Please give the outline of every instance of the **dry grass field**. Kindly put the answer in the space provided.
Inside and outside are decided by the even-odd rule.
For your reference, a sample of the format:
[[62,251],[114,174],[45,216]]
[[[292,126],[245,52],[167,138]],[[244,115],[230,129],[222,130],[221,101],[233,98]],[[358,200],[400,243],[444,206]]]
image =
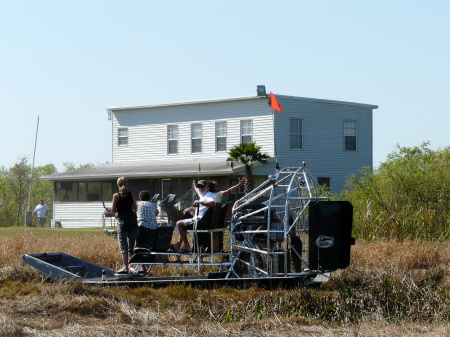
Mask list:
[[[352,250],[352,265],[346,269],[335,272],[329,281],[317,289],[306,288],[267,290],[259,288],[237,289],[227,287],[215,289],[197,289],[180,285],[157,289],[145,287],[131,289],[48,282],[40,273],[21,262],[23,254],[50,252],[63,252],[112,269],[120,268],[117,240],[103,233],[101,228],[84,230],[36,228],[0,228],[0,336],[297,336],[450,336],[450,243],[422,242],[393,242],[357,243]],[[168,272],[156,267],[151,274]]]

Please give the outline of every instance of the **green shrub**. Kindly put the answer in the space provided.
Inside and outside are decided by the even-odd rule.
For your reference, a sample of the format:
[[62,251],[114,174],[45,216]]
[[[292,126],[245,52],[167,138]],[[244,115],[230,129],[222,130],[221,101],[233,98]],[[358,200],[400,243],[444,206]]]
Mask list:
[[347,189],[344,193],[343,198],[350,201],[354,207],[354,236],[365,240],[384,239],[394,239],[400,241],[407,239],[448,240],[450,236],[450,152],[448,148],[434,151],[429,148],[427,142],[418,147],[407,148],[397,146],[397,150],[388,156],[388,160],[373,171],[366,169],[362,171],[360,176],[353,175],[348,181]]

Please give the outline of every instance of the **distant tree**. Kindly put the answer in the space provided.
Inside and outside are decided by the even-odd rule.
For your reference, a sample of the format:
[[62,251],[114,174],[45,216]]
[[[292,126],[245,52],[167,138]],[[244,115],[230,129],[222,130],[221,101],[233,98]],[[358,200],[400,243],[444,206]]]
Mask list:
[[[19,226],[25,222],[25,212],[27,211],[28,197],[30,195],[30,206],[29,210],[32,211],[42,197],[47,203],[53,201],[53,181],[38,180],[40,176],[54,174],[58,172],[53,164],[48,164],[43,166],[35,167],[33,171],[33,178],[30,177],[31,171],[31,167],[28,163],[27,157],[21,157],[18,161],[12,168],[8,169],[4,167],[0,167],[0,226],[3,227],[14,225]],[[31,195],[29,194],[30,190],[30,182],[32,182]]]
[[14,198],[13,200],[16,206],[16,226],[18,226],[25,209],[26,209],[26,205],[30,180],[30,174],[31,170],[28,164],[28,159],[25,155],[24,157],[19,158],[18,162],[11,168],[7,174],[7,182]]
[[240,164],[244,165],[248,183],[245,187],[247,193],[254,189],[253,164],[259,162],[265,165],[270,157],[268,154],[260,152],[261,146],[256,145],[255,141],[250,143],[245,143],[236,145],[229,149],[228,154],[229,156],[226,160],[228,165],[229,165],[233,168],[236,164]]
[[378,169],[372,171],[368,169],[363,170],[361,176],[354,175],[349,179],[344,197],[354,205],[354,235],[369,240],[380,238],[402,240],[408,239],[450,239],[450,222],[449,218],[450,210],[450,150],[448,149],[434,151],[429,148],[429,143],[424,143],[420,146],[411,148],[397,146],[396,150],[388,156],[387,162],[381,164]]
[[84,164],[80,165],[77,167],[76,166],[73,162],[64,162],[63,164],[64,168],[64,172],[72,171],[84,168],[87,168],[95,166],[95,164],[91,163]]
[[11,226],[14,222],[14,215],[15,213],[13,209],[15,205],[13,196],[11,192],[10,186],[8,183],[9,172],[3,165],[0,169],[0,227]]

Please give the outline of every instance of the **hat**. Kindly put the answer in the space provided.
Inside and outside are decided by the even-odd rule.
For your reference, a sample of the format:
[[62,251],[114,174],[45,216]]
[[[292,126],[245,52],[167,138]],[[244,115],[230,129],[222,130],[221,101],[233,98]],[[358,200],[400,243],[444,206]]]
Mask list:
[[197,182],[197,186],[201,185],[202,186],[206,186],[207,184],[205,180],[200,180]]

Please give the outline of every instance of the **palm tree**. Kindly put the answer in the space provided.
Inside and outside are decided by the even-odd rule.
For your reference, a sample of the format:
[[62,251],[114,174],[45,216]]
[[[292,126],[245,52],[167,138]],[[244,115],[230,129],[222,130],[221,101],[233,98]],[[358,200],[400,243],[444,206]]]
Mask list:
[[256,145],[255,141],[250,143],[244,143],[236,145],[229,149],[228,153],[229,157],[226,160],[228,165],[231,165],[232,169],[236,164],[241,164],[245,166],[245,170],[248,182],[245,186],[246,194],[254,189],[253,166],[254,163],[259,162],[265,165],[270,157],[267,153],[260,153],[261,146]]

